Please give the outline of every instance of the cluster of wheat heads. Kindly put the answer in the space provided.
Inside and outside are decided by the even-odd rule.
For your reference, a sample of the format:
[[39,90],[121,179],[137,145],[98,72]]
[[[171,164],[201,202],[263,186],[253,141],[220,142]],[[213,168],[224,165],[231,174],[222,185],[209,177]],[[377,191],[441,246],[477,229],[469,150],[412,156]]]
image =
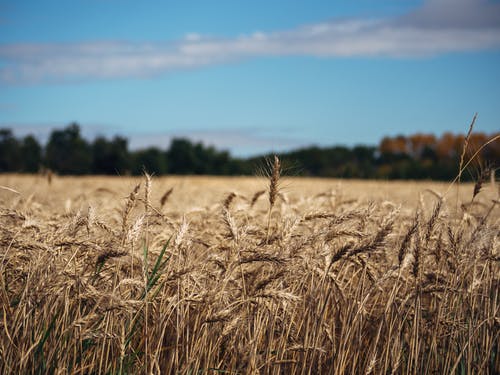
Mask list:
[[[0,200],[0,373],[180,373],[184,374],[249,373],[290,374],[322,373],[349,374],[498,373],[500,369],[499,348],[500,273],[498,192],[488,187],[458,211],[436,192],[423,192],[415,210],[383,200],[343,199],[341,187],[313,195],[303,191],[294,197],[280,190],[280,162],[273,160],[267,189],[244,193],[234,189],[205,207],[187,212],[171,209],[183,193],[168,187],[156,193],[155,180],[146,175],[125,197],[113,193],[113,187],[91,186],[79,199],[79,205],[67,201],[64,209],[44,203],[41,197],[22,195],[22,185],[1,191]],[[53,183],[44,195],[48,202]],[[93,194],[102,198],[91,200]]]

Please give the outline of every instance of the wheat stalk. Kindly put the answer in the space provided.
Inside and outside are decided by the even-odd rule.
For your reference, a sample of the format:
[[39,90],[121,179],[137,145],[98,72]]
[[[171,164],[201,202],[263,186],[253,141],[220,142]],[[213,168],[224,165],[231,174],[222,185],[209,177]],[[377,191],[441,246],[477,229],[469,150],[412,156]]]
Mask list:
[[269,193],[269,207],[268,211],[267,232],[266,236],[268,242],[269,241],[270,235],[271,220],[272,210],[275,204],[276,200],[279,190],[279,182],[281,174],[281,163],[278,156],[274,155],[274,162],[272,163],[270,176]]

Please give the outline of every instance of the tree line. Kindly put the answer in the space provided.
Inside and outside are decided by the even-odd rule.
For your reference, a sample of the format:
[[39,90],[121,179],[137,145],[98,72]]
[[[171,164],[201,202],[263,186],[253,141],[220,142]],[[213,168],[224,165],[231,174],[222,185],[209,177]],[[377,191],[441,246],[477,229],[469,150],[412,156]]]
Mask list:
[[[49,169],[61,175],[81,175],[90,174],[113,175],[137,175],[146,171],[155,175],[174,174],[249,175],[254,174],[264,159],[270,155],[248,158],[237,158],[224,151],[182,138],[173,139],[168,148],[149,147],[138,150],[129,150],[127,138],[119,136],[109,139],[100,135],[91,142],[83,138],[78,124],[74,123],[62,129],[52,130],[46,145],[42,146],[32,134],[18,139],[10,129],[0,129],[0,172],[15,172],[34,173]],[[446,133],[439,137],[427,134],[401,135],[383,138],[378,146],[357,146],[307,147],[280,154],[283,164],[289,167],[289,173],[295,175],[350,178],[405,179],[423,179],[452,180],[457,174],[465,139],[464,135]],[[500,160],[500,143],[497,139],[483,148],[469,175],[464,173],[464,179],[474,179],[478,173],[484,173],[484,169],[495,167],[494,163]],[[497,134],[474,133],[468,138],[469,155]]]

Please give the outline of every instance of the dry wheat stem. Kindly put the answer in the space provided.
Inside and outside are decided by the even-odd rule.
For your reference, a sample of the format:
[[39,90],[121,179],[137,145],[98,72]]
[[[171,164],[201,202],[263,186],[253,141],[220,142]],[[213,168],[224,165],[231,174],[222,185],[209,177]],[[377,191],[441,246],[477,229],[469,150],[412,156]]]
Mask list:
[[[30,177],[0,176],[0,184],[33,196],[28,201],[0,188],[0,373],[204,373],[208,372],[285,374],[330,373],[340,374],[441,373],[470,372],[486,374],[499,373],[500,359],[492,354],[497,352],[500,303],[500,266],[499,215],[496,189],[483,189],[463,215],[453,215],[453,202],[421,194],[422,204],[415,197],[415,190],[438,191],[441,185],[432,183],[389,183],[346,181],[336,191],[337,203],[332,205],[319,192],[331,191],[334,180],[295,180],[292,192],[278,205],[273,203],[272,230],[268,230],[269,213],[256,206],[250,209],[259,181],[250,179],[168,178],[168,184],[183,185],[175,195],[170,195],[168,213],[160,213],[162,191],[156,196],[158,186],[166,186],[167,180],[143,178],[144,194],[125,177],[115,180],[93,177],[59,179],[51,186],[35,184]],[[96,193],[100,185],[108,186],[115,194]],[[72,209],[65,211],[65,201],[71,199]],[[149,238],[145,250],[138,244]],[[129,195],[123,203],[118,197]]]

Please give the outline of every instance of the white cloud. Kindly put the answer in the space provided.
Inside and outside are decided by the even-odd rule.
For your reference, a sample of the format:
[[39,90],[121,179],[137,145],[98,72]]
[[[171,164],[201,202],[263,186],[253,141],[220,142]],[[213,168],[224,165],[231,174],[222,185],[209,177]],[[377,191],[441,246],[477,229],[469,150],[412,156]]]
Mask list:
[[167,148],[173,138],[187,138],[194,142],[201,142],[205,145],[214,147],[219,150],[229,150],[233,156],[246,156],[274,151],[278,152],[295,148],[307,146],[314,142],[298,138],[277,134],[271,135],[264,131],[260,131],[257,129],[213,129],[211,130],[187,130],[183,131],[142,134],[135,134],[130,136],[130,149],[138,149],[153,146],[163,149]]
[[13,103],[9,102],[0,102],[0,113],[5,112],[14,112],[19,109],[17,105]]
[[496,49],[500,48],[500,5],[484,0],[429,0],[413,12],[396,18],[382,19],[351,19],[333,20],[282,31],[268,32],[257,31],[252,34],[229,38],[213,38],[190,32],[181,40],[162,43],[96,42],[57,44],[14,44],[0,45],[0,82],[13,84],[22,83],[57,82],[122,78],[137,78],[152,77],[172,71],[266,56],[312,56],[328,58],[349,57],[383,57],[387,58],[432,56],[446,53]]
[[187,33],[184,38],[185,38],[186,41],[192,42],[196,42],[202,39],[202,36],[200,34],[192,32],[193,33]]

